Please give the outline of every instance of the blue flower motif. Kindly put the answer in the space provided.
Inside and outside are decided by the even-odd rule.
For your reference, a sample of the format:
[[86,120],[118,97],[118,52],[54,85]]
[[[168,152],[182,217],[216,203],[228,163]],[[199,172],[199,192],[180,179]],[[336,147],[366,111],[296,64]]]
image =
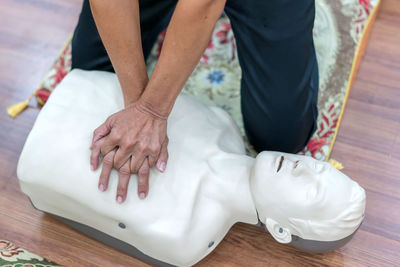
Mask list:
[[219,84],[223,81],[224,75],[221,70],[220,72],[218,69],[218,71],[214,71],[208,75],[208,80],[209,78],[210,83],[215,83]]

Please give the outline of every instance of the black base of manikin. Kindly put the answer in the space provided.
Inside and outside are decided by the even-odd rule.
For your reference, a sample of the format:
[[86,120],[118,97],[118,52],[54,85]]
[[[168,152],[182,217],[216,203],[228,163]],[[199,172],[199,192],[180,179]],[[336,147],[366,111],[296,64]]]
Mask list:
[[59,220],[90,237],[95,239],[116,249],[141,260],[145,262],[154,266],[165,267],[175,267],[169,264],[153,258],[145,254],[140,251],[135,247],[127,243],[113,237],[93,228],[83,224],[52,214],[49,214]]

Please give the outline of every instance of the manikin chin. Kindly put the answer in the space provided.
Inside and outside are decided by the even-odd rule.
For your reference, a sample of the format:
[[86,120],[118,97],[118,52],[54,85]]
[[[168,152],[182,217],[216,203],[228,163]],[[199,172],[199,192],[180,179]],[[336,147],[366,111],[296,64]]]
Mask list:
[[168,121],[169,151],[170,157],[164,174],[152,169],[150,176],[150,190],[146,200],[139,200],[136,191],[137,185],[136,176],[132,175],[127,200],[121,205],[115,201],[118,173],[113,171],[110,178],[110,184],[106,192],[100,192],[97,188],[98,178],[101,170],[91,171],[89,163],[90,152],[89,147],[93,131],[99,125],[110,115],[123,107],[123,101],[117,77],[110,73],[73,70],[58,86],[41,112],[27,140],[19,161],[18,172],[21,188],[30,198],[35,207],[53,215],[91,236],[153,264],[187,266],[195,264],[211,252],[236,222],[262,225],[279,243],[286,243],[309,252],[326,252],[342,246],[351,239],[363,220],[365,207],[365,192],[357,183],[328,164],[304,156],[275,152],[262,152],[255,159],[245,155],[244,145],[240,134],[231,118],[221,109],[203,105],[188,95],[180,94]]

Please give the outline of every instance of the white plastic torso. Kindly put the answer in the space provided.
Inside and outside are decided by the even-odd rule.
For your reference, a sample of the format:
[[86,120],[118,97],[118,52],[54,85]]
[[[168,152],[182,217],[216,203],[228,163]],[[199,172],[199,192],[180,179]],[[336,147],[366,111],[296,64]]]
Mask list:
[[[122,94],[116,76],[110,73],[75,70],[68,75],[54,92],[39,116],[23,150],[18,168],[18,174],[22,190],[30,197],[37,208],[90,226],[133,245],[149,256],[174,265],[192,265],[210,253],[223,238],[231,226],[238,221],[257,224],[257,218],[250,192],[248,180],[254,160],[246,156],[241,136],[230,117],[220,109],[207,107],[186,95],[179,96],[168,121],[168,134],[170,141],[168,148],[170,156],[166,172],[162,174],[155,170],[151,170],[149,194],[145,200],[140,200],[137,195],[137,185],[136,176],[132,176],[126,201],[121,206],[115,200],[118,172],[112,172],[108,190],[104,193],[96,189],[101,168],[95,172],[91,171],[89,163],[90,152],[89,147],[93,132],[108,116],[123,108]],[[118,223],[126,224],[126,229],[119,228]],[[209,249],[210,242],[215,242]]]

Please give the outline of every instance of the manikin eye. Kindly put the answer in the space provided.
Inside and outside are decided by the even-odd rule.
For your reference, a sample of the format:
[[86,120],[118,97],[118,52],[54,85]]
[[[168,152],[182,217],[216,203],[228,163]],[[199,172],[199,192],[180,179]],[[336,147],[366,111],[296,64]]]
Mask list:
[[278,173],[282,166],[282,164],[284,160],[284,156],[281,156],[278,168],[277,169],[277,173]]
[[296,169],[297,165],[298,167],[299,161],[298,159],[297,162],[296,160],[293,168]]

